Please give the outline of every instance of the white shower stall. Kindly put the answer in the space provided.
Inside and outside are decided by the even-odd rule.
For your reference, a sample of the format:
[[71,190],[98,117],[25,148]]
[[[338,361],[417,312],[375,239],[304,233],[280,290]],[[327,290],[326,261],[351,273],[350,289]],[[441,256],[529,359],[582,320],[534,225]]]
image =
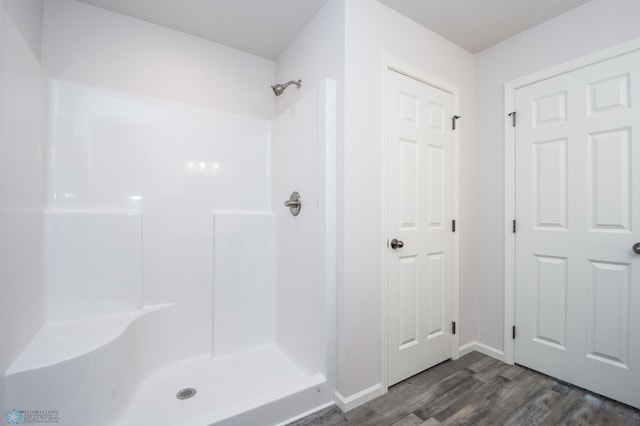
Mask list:
[[[10,17],[2,11],[2,92],[1,141],[0,248],[3,309],[2,338],[0,405],[1,411],[46,412],[62,425],[214,425],[279,424],[333,402],[334,383],[335,262],[336,83],[328,78],[306,85],[303,77],[302,88],[288,87],[286,107],[270,117],[162,96],[57,75],[40,67]],[[283,203],[294,190],[301,194],[301,213],[294,217]],[[29,306],[9,305],[11,297]],[[25,109],[14,107],[21,98]]]

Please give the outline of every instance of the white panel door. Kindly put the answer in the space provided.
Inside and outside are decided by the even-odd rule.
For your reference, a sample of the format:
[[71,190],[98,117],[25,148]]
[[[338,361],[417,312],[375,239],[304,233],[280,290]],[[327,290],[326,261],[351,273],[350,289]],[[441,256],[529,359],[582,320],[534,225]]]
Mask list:
[[640,408],[640,256],[632,248],[640,239],[640,51],[602,62],[518,89],[516,93],[517,126],[516,131],[516,331],[515,362]]
[[[452,252],[453,240],[451,226],[453,208],[452,171],[453,134],[451,127],[453,112],[453,95],[389,69],[387,100],[387,156],[388,290],[388,384],[392,385],[451,357],[452,353]],[[390,246],[393,239],[402,242],[395,249]]]

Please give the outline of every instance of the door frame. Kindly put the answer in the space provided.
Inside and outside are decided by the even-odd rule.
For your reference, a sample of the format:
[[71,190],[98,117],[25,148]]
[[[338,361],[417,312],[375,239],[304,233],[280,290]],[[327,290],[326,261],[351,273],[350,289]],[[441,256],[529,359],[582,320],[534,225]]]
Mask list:
[[[389,56],[383,54],[382,61],[382,80],[383,86],[381,104],[381,133],[382,137],[381,150],[382,174],[381,172],[382,203],[381,207],[382,213],[381,246],[382,254],[381,271],[383,279],[382,298],[382,313],[381,382],[384,393],[388,388],[388,302],[389,280],[387,264],[390,253],[388,249],[387,220],[387,205],[388,195],[387,190],[388,170],[387,153],[388,149],[387,126],[388,115],[387,106],[388,81],[387,76],[388,71],[394,71],[413,79],[451,94],[453,98],[453,106],[454,114],[459,114],[459,88],[450,82],[430,74],[420,69]],[[452,318],[459,326],[459,239],[460,231],[455,231],[453,235],[452,258]],[[453,211],[454,218],[459,219],[459,132],[453,131],[453,149],[452,153],[453,161],[452,181]],[[453,336],[452,359],[457,359],[459,355],[459,327]]]
[[516,235],[513,231],[513,220],[517,220],[515,209],[515,144],[516,140],[515,129],[512,124],[512,117],[507,115],[515,110],[515,93],[517,89],[586,67],[610,59],[640,50],[640,37],[632,40],[532,74],[504,83],[504,148],[505,198],[504,213],[505,217],[504,230],[505,263],[504,272],[505,281],[504,290],[504,363],[515,364],[515,341],[512,337],[512,328],[515,324],[516,307],[515,302],[515,258],[516,250],[515,239]]

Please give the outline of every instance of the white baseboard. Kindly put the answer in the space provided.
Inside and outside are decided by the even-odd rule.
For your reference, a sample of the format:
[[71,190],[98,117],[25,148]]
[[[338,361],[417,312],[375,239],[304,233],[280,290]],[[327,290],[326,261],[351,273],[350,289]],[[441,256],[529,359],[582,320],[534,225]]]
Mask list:
[[386,393],[386,389],[379,383],[354,394],[346,397],[343,396],[340,392],[336,391],[334,395],[335,395],[336,404],[342,411],[347,412],[377,397]]
[[[377,397],[386,393],[386,389],[379,383],[354,394],[346,397],[337,391],[334,393],[336,405],[344,412],[349,411]],[[459,347],[459,358],[474,351],[477,351],[491,357],[504,362],[504,352],[492,347],[476,341],[472,341]]]
[[476,341],[472,341],[459,347],[459,356],[461,357],[465,355],[474,351],[477,351],[486,355],[494,358],[504,362],[504,352],[492,347]]
[[474,351],[475,351],[475,347],[476,343],[475,341],[471,341],[471,342],[465,344],[459,347],[458,352],[459,350],[459,357],[462,357]]

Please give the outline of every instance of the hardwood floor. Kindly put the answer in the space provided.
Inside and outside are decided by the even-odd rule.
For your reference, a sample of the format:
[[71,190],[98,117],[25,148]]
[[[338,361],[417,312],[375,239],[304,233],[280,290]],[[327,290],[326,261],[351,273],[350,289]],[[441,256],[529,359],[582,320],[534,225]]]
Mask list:
[[289,426],[326,425],[426,426],[439,425],[640,425],[640,411],[633,408],[558,381],[523,367],[508,365],[480,353],[474,352],[454,361],[447,361],[391,387],[388,393],[344,414],[335,406],[326,409],[294,422]]

